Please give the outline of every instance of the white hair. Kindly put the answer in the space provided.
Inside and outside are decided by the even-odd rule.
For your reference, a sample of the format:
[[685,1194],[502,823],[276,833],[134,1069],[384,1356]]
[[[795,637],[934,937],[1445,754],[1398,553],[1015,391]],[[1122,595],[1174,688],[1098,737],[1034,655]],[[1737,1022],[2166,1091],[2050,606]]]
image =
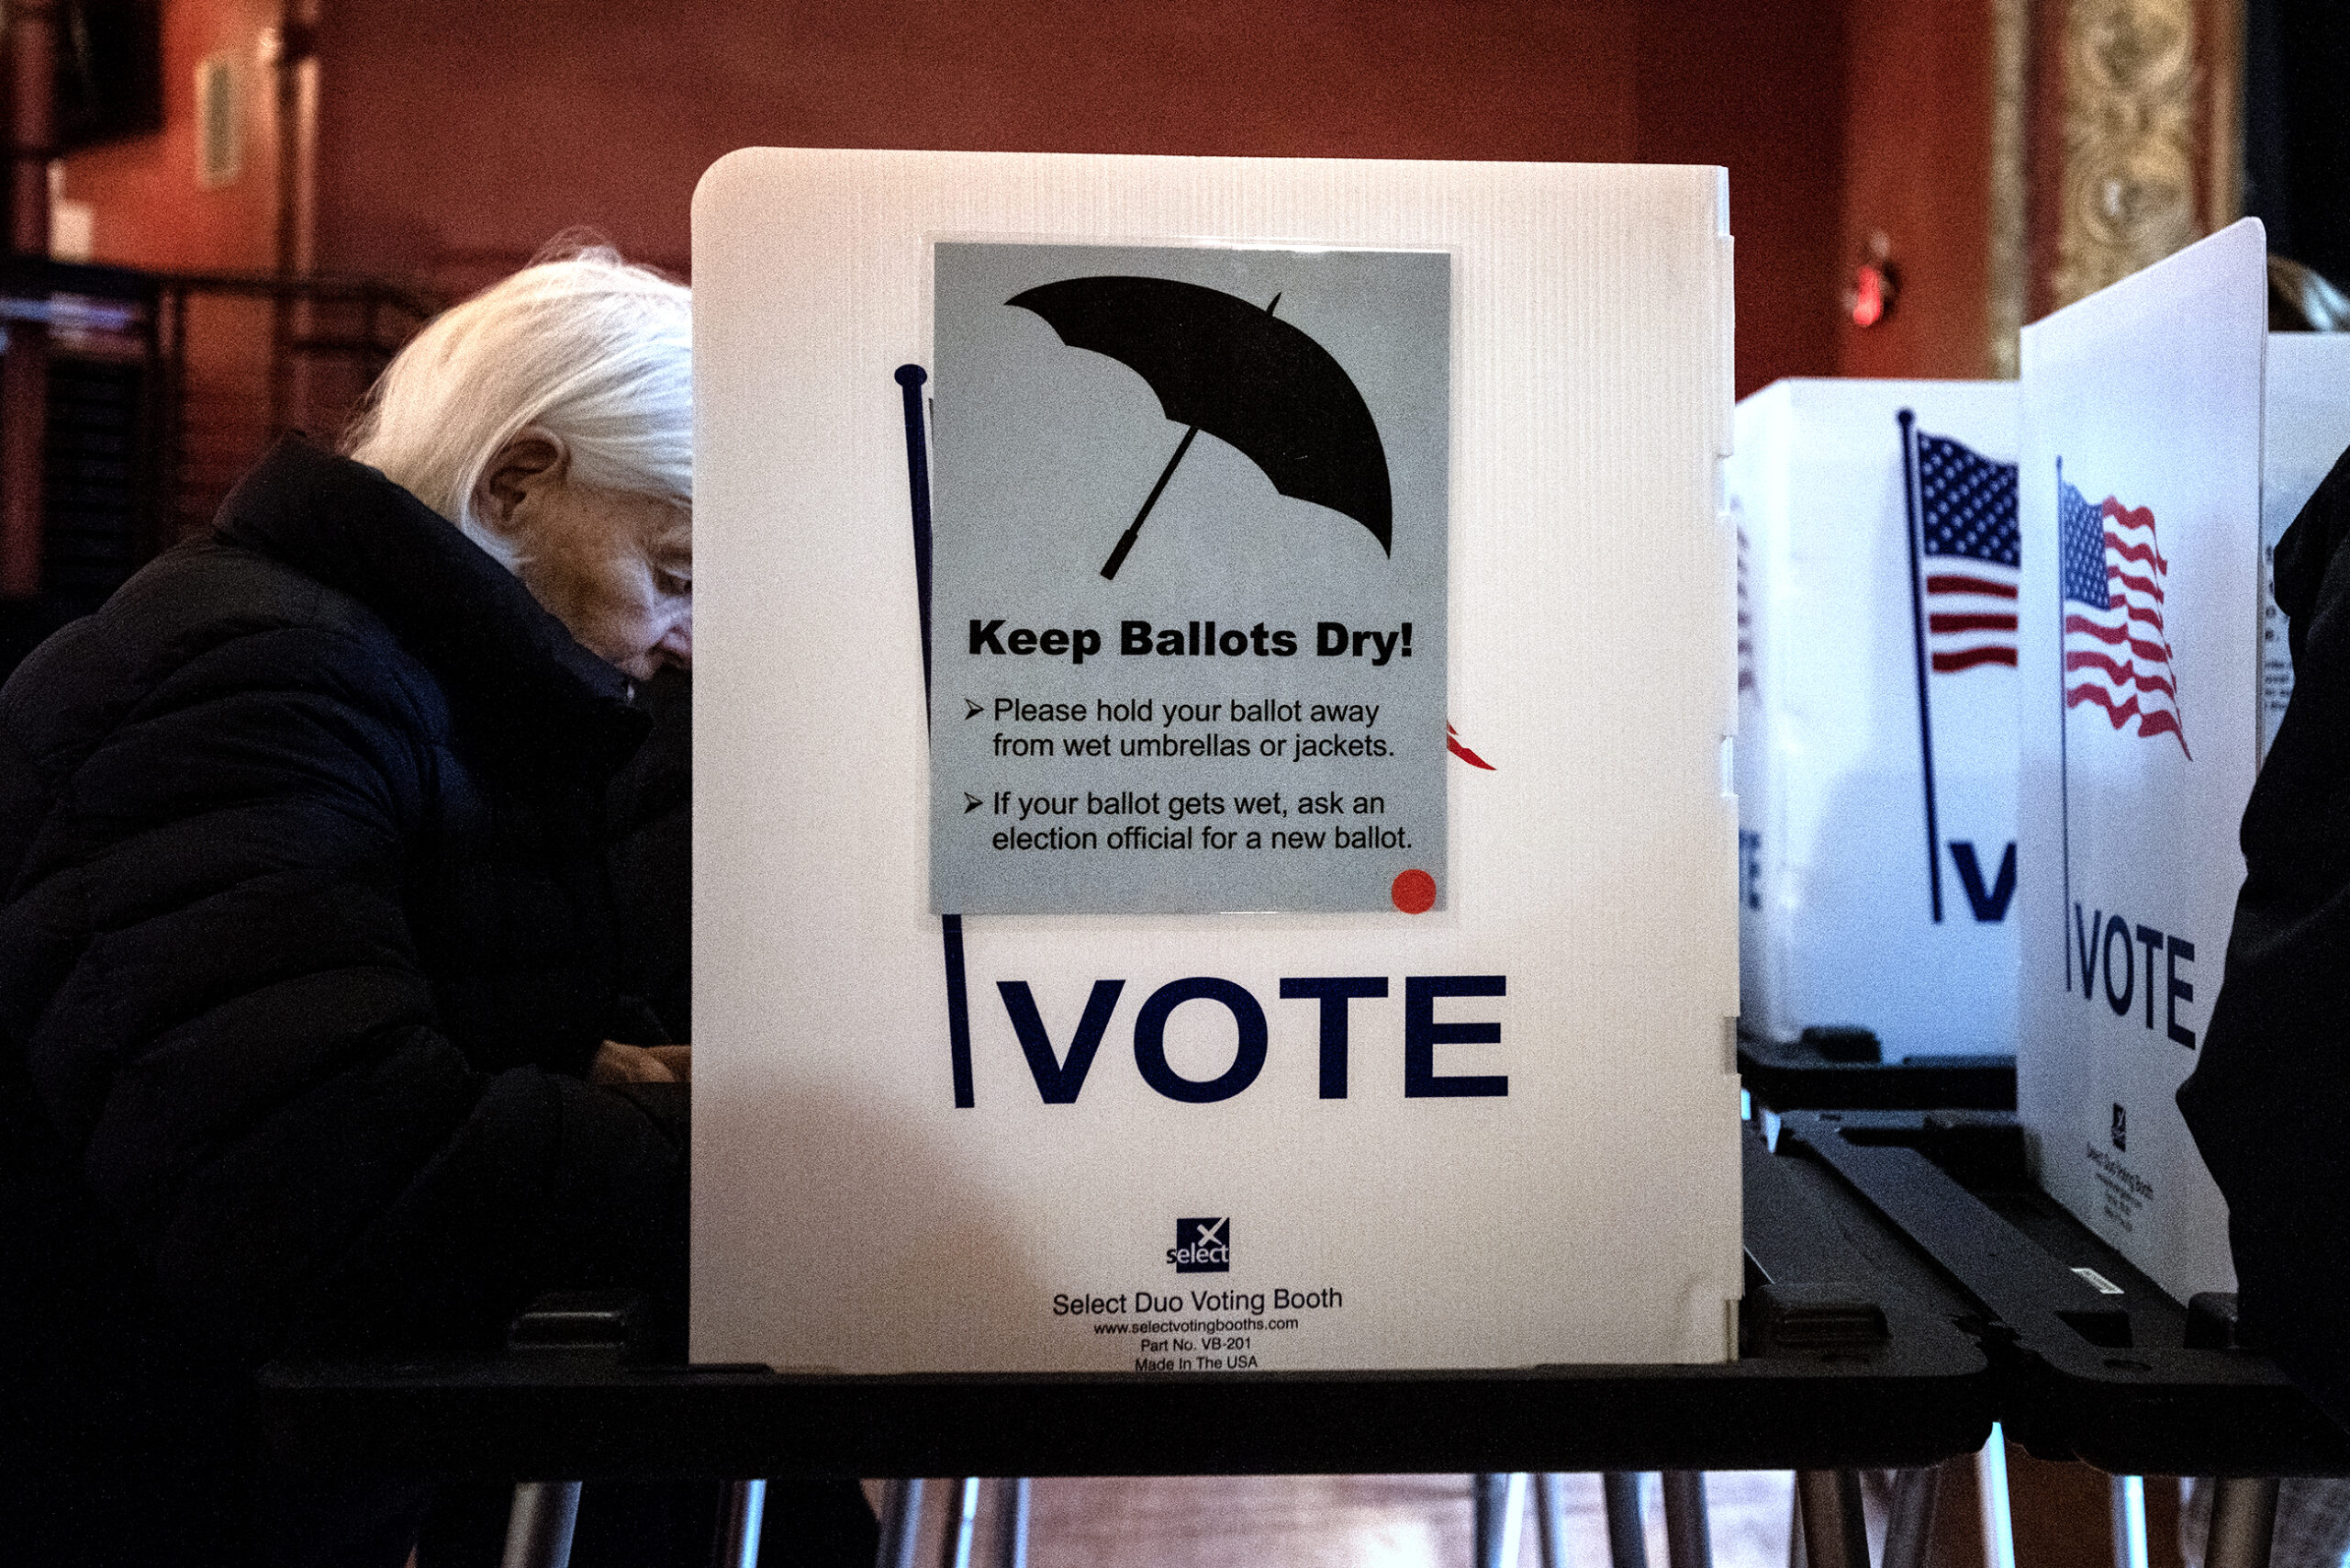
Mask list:
[[650,269],[623,263],[610,247],[592,246],[528,266],[433,319],[398,353],[379,378],[343,442],[347,455],[377,468],[435,510],[510,569],[517,562],[517,542],[492,530],[476,510],[476,492],[494,459],[518,434],[535,427],[558,438],[568,451],[570,479],[581,485],[691,504],[691,291]]

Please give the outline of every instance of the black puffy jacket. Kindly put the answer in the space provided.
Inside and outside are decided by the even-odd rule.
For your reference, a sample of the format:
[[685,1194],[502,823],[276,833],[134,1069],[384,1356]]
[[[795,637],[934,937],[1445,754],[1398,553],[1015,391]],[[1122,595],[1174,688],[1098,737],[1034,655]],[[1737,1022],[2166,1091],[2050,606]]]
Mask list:
[[2176,1098],[2227,1204],[2244,1338],[2273,1353],[2338,1421],[2350,1426],[2350,454],[2344,454],[2280,541],[2275,554],[2276,598],[2288,618],[2295,689],[2242,819],[2241,842],[2247,867],[2227,953],[2225,976],[2197,1067]]
[[[274,1354],[488,1345],[530,1295],[554,1286],[630,1282],[682,1300],[685,1151],[657,1114],[581,1076],[601,1039],[659,1040],[643,1004],[620,993],[602,790],[644,733],[622,677],[580,647],[509,573],[376,471],[288,441],[229,498],[214,536],[174,549],[31,655],[0,692],[0,1380],[24,1451],[0,1456],[29,1516],[54,1519],[95,1466],[143,1495],[169,1497],[173,1464],[195,1474],[177,1507],[214,1510],[230,1540],[252,1432],[241,1401],[253,1366]],[[181,1518],[178,1560],[203,1561],[199,1550]]]

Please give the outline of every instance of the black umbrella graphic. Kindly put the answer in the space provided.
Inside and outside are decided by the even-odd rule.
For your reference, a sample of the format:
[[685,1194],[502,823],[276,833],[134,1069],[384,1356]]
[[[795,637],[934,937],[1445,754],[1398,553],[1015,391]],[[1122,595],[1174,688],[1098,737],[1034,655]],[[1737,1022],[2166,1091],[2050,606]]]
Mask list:
[[1280,296],[1263,308],[1217,289],[1169,279],[1111,275],[1070,279],[1024,291],[1006,302],[1042,316],[1066,344],[1109,355],[1144,376],[1169,420],[1190,427],[1101,572],[1113,580],[1147,516],[1196,435],[1203,429],[1252,459],[1282,495],[1327,507],[1360,521],[1392,556],[1392,498],[1383,445],[1363,398],[1346,371],[1313,337],[1272,314]]

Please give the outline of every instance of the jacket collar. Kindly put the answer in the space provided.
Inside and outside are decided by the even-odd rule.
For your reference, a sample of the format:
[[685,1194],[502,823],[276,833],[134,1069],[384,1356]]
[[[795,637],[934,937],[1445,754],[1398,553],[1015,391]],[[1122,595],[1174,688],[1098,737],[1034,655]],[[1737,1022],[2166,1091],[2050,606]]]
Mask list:
[[468,745],[526,772],[553,772],[585,766],[609,771],[636,749],[650,723],[632,704],[628,678],[582,646],[505,568],[442,517],[375,469],[322,451],[289,434],[241,481],[222,505],[215,528],[224,542],[273,556],[367,606],[438,679]]

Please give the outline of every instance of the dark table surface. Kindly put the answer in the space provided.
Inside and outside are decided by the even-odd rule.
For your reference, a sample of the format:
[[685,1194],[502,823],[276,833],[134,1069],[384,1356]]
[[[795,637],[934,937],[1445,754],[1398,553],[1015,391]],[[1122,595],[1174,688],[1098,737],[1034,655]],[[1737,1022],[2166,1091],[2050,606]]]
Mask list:
[[1476,1372],[856,1376],[785,1375],[759,1366],[632,1366],[613,1351],[536,1350],[459,1363],[273,1365],[263,1372],[263,1421],[275,1456],[308,1470],[550,1479],[648,1476],[1174,1474],[1901,1467],[1927,1464],[1979,1449],[1994,1417],[1991,1365],[1976,1342],[1954,1325],[1971,1304],[1818,1159],[1771,1155],[1750,1129],[1743,1152],[1748,1284],[1738,1361],[1712,1365],[1556,1366]]
[[2110,1473],[2254,1476],[2350,1474],[2350,1439],[2262,1356],[2232,1345],[2232,1301],[2217,1296],[2182,1306],[2035,1186],[2025,1169],[2022,1137],[2011,1114],[1972,1112],[1787,1112],[1778,1123],[1779,1155],[1831,1170],[1967,1300],[1966,1318],[1994,1359],[1998,1414],[2008,1434],[2042,1457],[2083,1460]]
[[1866,1030],[1814,1030],[1789,1043],[1741,1033],[1737,1039],[1740,1080],[1759,1102],[1778,1109],[2013,1109],[2016,1103],[2014,1054],[1904,1055],[1899,1040],[1881,1041]]

